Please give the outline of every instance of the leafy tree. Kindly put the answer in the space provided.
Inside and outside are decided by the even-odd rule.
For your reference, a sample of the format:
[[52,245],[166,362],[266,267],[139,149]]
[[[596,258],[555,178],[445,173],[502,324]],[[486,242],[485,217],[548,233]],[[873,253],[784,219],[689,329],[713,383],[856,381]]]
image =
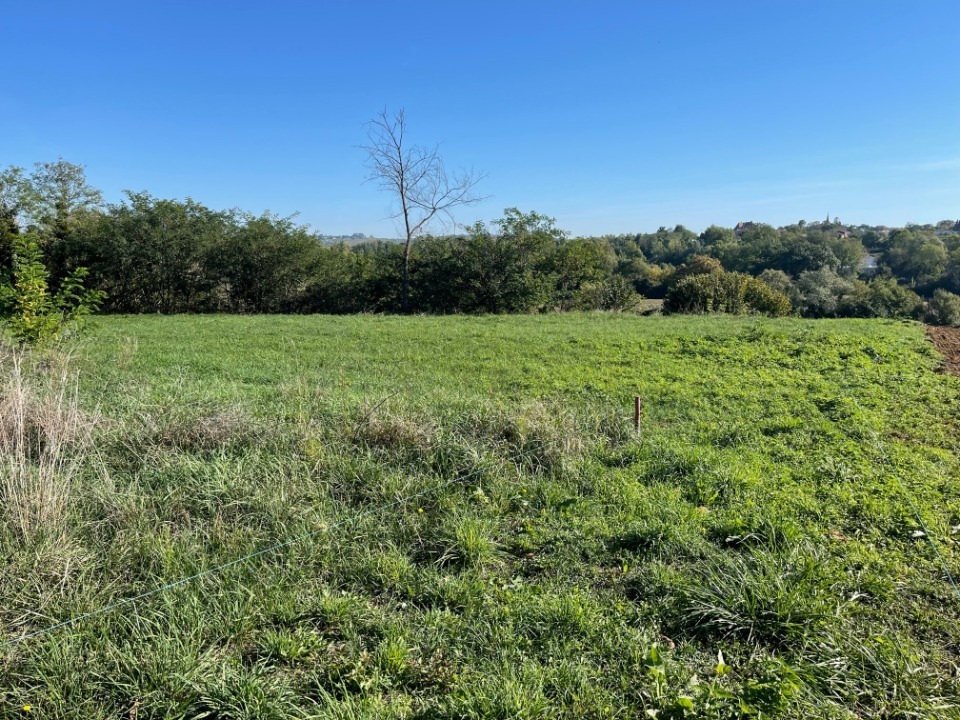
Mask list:
[[235,223],[236,218],[219,217],[223,224],[216,223],[216,216],[206,218],[215,226],[200,228],[211,241],[204,259],[207,276],[215,281],[215,290],[208,296],[211,309],[261,313],[296,312],[302,307],[306,291],[317,268],[319,256],[325,252],[317,239],[304,228],[296,226],[291,218],[284,218],[266,213],[260,216],[241,216],[243,223]]
[[465,312],[505,313],[538,311],[546,308],[550,300],[553,281],[549,271],[552,254],[565,234],[556,227],[553,219],[535,212],[523,213],[515,208],[508,208],[503,218],[494,221],[495,232],[489,231],[482,222],[471,227],[463,259],[466,278]]
[[855,287],[853,281],[841,277],[828,267],[813,271],[807,271],[800,274],[794,284],[795,292],[795,308],[805,317],[837,317],[844,302],[854,291]]
[[691,255],[702,252],[704,247],[699,237],[695,233],[678,224],[672,231],[661,226],[656,233],[636,236],[635,241],[647,259],[653,263],[677,265],[686,261]]
[[375,242],[358,246],[356,250],[360,256],[358,264],[354,267],[357,286],[362,289],[357,298],[359,312],[395,312],[403,309],[402,286],[405,258],[404,246],[394,243]]
[[636,309],[643,298],[635,290],[632,284],[624,278],[619,276],[614,276],[599,282],[587,283],[581,287],[578,296],[578,305],[576,309],[588,309],[618,311],[630,311]]
[[562,310],[595,308],[604,292],[601,287],[607,288],[616,262],[611,245],[604,240],[595,238],[580,238],[559,243],[553,254],[551,271],[554,278],[554,286],[552,304],[555,308]]
[[470,286],[474,269],[469,261],[470,255],[467,238],[448,236],[437,237],[428,235],[420,239],[415,246],[411,271],[412,306],[419,311],[437,313],[465,312],[473,291]]
[[848,277],[853,277],[859,272],[861,264],[867,253],[866,248],[861,240],[855,237],[831,237],[828,242],[832,253],[837,261],[836,269],[838,274]]
[[35,163],[35,169],[30,178],[31,194],[27,210],[46,237],[62,240],[66,238],[80,214],[99,207],[102,203],[102,192],[86,183],[85,166],[69,163],[61,157],[55,162]]
[[[840,263],[824,234],[816,231],[811,231],[800,235],[794,235],[787,233],[781,234],[781,246],[778,253],[769,259],[768,267],[782,270],[792,276],[797,276],[803,272],[825,268],[829,268],[835,271],[839,270]],[[762,268],[753,268],[758,272],[762,272]]]
[[844,238],[823,229],[823,226],[802,228],[798,225],[778,230],[768,225],[761,224],[748,228],[743,234],[740,243],[716,245],[714,251],[727,267],[757,275],[768,269],[782,270],[795,278],[804,272],[828,268],[844,276],[850,277],[856,274],[865,251],[864,247],[857,238]]
[[630,279],[636,291],[645,296],[653,298],[663,298],[669,287],[675,269],[669,265],[656,265],[647,263],[641,260],[636,260],[631,266],[625,276]]
[[866,248],[871,251],[879,250],[885,247],[886,239],[884,234],[873,229],[869,229],[862,233],[861,241]]
[[212,249],[224,245],[226,236],[236,225],[236,219],[231,212],[216,212],[190,199],[183,201],[158,199],[145,192],[128,192],[126,201],[109,207],[105,213],[78,224],[69,257],[65,259],[68,267],[88,266],[93,285],[108,292],[109,300],[108,309],[129,312],[155,312],[168,313],[218,309],[217,304],[212,298],[220,281],[217,275],[224,268],[211,262]]
[[781,270],[767,269],[760,274],[759,279],[774,290],[791,298],[793,291],[793,283],[789,275]]
[[935,236],[918,229],[905,228],[892,231],[887,241],[883,261],[898,278],[912,285],[927,285],[941,278],[947,268],[948,254],[943,242]]
[[414,266],[414,295],[418,308],[433,312],[502,313],[540,311],[550,306],[556,299],[559,286],[570,303],[582,284],[603,276],[599,266],[612,265],[602,243],[570,241],[570,249],[561,253],[560,248],[566,244],[563,232],[557,228],[553,219],[534,212],[525,213],[511,207],[505,211],[504,217],[493,222],[493,231],[480,221],[471,227],[464,238],[425,238],[418,243]]
[[738,244],[738,239],[733,229],[711,225],[701,233],[700,240],[704,248],[729,247]]
[[712,274],[723,270],[722,264],[718,259],[704,255],[693,255],[690,259],[675,270],[667,281],[668,285],[674,284],[680,280],[691,275]]
[[783,253],[783,243],[780,233],[770,225],[757,224],[744,230],[739,243],[718,247],[717,251],[724,267],[743,272],[758,273],[769,267],[773,267],[777,258]]
[[945,288],[955,292],[960,292],[960,239],[957,239],[957,246],[950,249],[943,279],[943,284]]
[[24,177],[22,168],[10,166],[0,170],[0,283],[9,283],[10,279],[9,275],[12,267],[14,240],[20,233],[20,227],[25,199],[30,191],[29,181]]
[[28,207],[34,204],[32,187],[22,168],[9,166],[0,170],[0,241],[9,242],[11,237],[20,233],[24,215]]
[[[356,251],[343,242],[328,248],[318,248],[310,266],[306,285],[295,308],[297,312],[341,313],[368,312],[398,309],[396,290],[399,274],[396,253],[382,261],[376,252],[364,252]],[[386,296],[379,297],[371,290],[375,287],[387,293]],[[393,250],[400,250],[399,246],[393,244]]]
[[922,300],[916,293],[901,285],[891,278],[876,278],[867,283],[856,281],[850,294],[843,298],[838,309],[838,315],[852,317],[911,318],[917,316],[922,306]]
[[793,309],[789,297],[785,294],[774,289],[759,279],[750,277],[744,289],[743,299],[746,306],[750,312],[777,317],[789,315]]

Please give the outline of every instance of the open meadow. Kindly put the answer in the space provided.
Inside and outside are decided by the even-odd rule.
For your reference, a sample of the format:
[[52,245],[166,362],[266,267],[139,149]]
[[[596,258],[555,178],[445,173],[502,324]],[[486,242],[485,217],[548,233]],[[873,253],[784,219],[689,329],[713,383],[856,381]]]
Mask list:
[[[67,426],[59,447],[61,496],[5,503],[0,542],[0,718],[419,718],[960,718],[960,595],[946,574],[960,572],[960,379],[935,372],[941,360],[917,323],[887,321],[771,319],[751,317],[654,317],[593,313],[502,317],[155,316],[101,317],[72,351],[68,372],[78,372],[77,404],[55,398],[58,361],[29,357],[19,372],[4,358],[2,381],[26,398],[23,422],[37,447],[18,456],[5,445],[4,466],[40,464],[53,444],[45,417]],[[19,642],[18,637],[166,586],[162,591]],[[643,398],[641,428],[633,429],[634,396]]]

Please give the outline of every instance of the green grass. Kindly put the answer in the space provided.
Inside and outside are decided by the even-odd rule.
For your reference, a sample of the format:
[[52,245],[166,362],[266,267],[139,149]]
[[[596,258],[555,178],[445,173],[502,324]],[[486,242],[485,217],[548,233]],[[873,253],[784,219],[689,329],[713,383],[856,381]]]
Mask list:
[[[0,717],[135,718],[739,718],[960,717],[960,603],[923,531],[930,532],[952,572],[960,570],[955,530],[960,521],[960,380],[934,373],[939,361],[918,325],[876,321],[814,321],[586,314],[483,318],[307,317],[104,317],[75,353],[85,410],[99,412],[95,453],[88,451],[73,485],[66,528],[25,538],[6,525],[1,533],[0,638],[15,637],[302,535],[306,539],[120,609],[0,650]],[[644,397],[643,430],[632,431],[633,396]]]

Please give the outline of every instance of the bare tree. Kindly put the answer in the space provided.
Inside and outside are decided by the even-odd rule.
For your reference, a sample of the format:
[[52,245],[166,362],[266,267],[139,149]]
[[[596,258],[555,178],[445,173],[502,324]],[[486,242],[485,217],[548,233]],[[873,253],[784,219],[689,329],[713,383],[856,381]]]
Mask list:
[[410,263],[411,245],[436,218],[445,217],[452,223],[452,208],[476,203],[484,198],[475,193],[476,186],[486,175],[465,171],[449,174],[446,170],[439,154],[439,146],[425,147],[407,144],[405,115],[402,108],[392,115],[385,109],[367,124],[368,143],[362,147],[368,152],[369,180],[376,180],[382,190],[392,193],[398,206],[391,216],[394,220],[402,221],[405,234],[402,298],[402,309],[406,313],[409,309]]

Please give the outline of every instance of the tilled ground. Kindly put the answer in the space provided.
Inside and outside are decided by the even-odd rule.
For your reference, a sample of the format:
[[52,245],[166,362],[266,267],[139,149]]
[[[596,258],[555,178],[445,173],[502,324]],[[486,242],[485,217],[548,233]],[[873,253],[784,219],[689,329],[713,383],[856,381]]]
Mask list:
[[927,332],[931,340],[939,351],[944,357],[943,371],[960,376],[960,328],[927,326]]

